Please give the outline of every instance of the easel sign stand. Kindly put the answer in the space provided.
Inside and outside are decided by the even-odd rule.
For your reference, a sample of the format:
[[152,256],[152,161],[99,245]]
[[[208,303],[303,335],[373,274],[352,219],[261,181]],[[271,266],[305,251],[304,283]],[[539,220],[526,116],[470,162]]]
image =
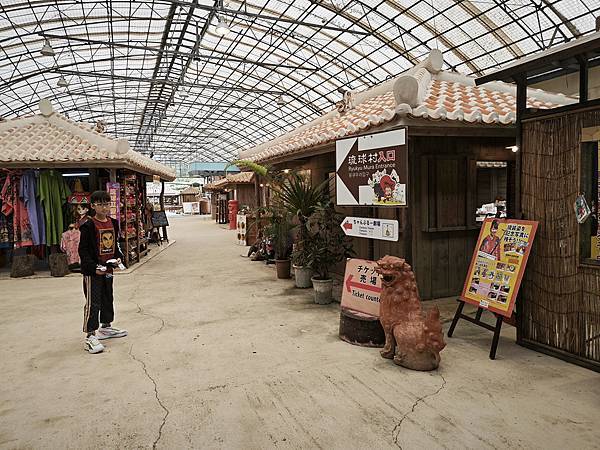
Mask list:
[[[496,353],[503,321],[512,317],[514,307],[531,248],[537,229],[538,223],[534,221],[528,221],[508,219],[488,218],[484,222],[476,245],[462,293],[458,299],[459,303],[447,336],[451,338],[460,318],[493,332],[493,337],[489,357],[494,361]],[[495,327],[486,323],[481,320],[484,309],[492,312],[496,318]],[[463,309],[466,302],[478,307],[475,318],[463,314]]]

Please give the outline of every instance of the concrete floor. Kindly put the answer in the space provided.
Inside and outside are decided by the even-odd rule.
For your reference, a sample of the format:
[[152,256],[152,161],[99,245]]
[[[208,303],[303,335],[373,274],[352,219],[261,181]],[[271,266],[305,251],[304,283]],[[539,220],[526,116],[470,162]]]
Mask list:
[[246,250],[233,244],[234,236],[211,221],[188,217],[171,219],[171,234],[178,242],[133,273],[116,277],[117,326],[129,329],[130,337],[107,342],[106,352],[94,356],[83,351],[81,328],[83,305],[80,277],[0,281],[0,350],[3,372],[0,385],[0,448],[171,448],[263,449],[267,448],[378,449],[492,448],[589,449],[600,446],[600,375],[515,345],[513,328],[505,327],[496,362],[487,358],[491,334],[463,321],[442,353],[442,366],[436,373],[411,372],[379,357],[378,350],[352,346],[337,339],[339,305],[315,306],[308,291],[294,289],[292,281],[275,280],[274,268],[239,256]]

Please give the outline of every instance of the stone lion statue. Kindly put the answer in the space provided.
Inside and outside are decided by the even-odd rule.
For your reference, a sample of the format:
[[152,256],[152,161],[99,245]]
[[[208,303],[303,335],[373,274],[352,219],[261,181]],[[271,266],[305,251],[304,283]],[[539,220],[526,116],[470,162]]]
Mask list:
[[382,357],[393,359],[396,364],[415,370],[427,371],[436,369],[440,362],[439,352],[445,347],[439,313],[437,306],[432,307],[425,313],[422,309],[414,274],[410,265],[406,263],[404,259],[392,256],[386,256],[377,261],[377,271],[382,277],[383,288],[380,300],[380,321],[385,333],[385,345],[381,352]]

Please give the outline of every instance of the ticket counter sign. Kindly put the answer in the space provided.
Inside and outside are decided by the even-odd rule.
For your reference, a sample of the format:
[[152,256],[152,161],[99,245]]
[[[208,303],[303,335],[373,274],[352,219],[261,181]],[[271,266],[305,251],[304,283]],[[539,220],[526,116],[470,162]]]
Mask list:
[[359,259],[347,259],[341,303],[342,308],[370,315],[370,316],[379,317],[379,313],[380,297],[382,289],[382,284],[380,276],[375,270],[377,266],[374,261]]
[[538,223],[533,221],[524,221],[508,219],[495,219],[489,218],[484,221],[472,259],[466,281],[461,296],[462,300],[507,317],[511,317],[515,302],[537,228]]

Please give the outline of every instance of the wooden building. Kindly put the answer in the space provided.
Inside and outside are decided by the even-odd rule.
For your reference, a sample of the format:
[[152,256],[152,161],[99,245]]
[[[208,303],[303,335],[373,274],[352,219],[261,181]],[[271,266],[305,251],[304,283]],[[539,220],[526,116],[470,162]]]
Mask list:
[[188,188],[183,189],[180,193],[180,204],[191,202],[196,202],[198,201],[197,197],[201,192],[201,191],[199,187],[191,186],[186,187]]
[[[519,103],[518,114],[520,129],[520,187],[521,209],[523,218],[540,222],[517,306],[518,328],[517,343],[559,357],[600,372],[600,224],[598,219],[599,203],[600,137],[600,98],[591,96],[589,74],[600,56],[600,31],[519,61],[488,76],[481,78],[478,82],[513,79],[519,80],[519,98],[524,99],[527,86],[533,84],[540,86],[560,78],[578,76],[579,103],[546,111],[537,111],[526,107],[524,100]],[[576,215],[585,216],[582,197],[593,213],[579,223]]]
[[[241,152],[240,158],[282,167],[308,170],[313,183],[335,178],[335,140],[351,136],[365,135],[402,128],[408,131],[408,208],[377,207],[339,207],[346,216],[399,219],[400,237],[398,242],[380,241],[355,238],[354,245],[358,257],[376,259],[388,254],[407,258],[415,270],[421,297],[425,299],[457,295],[461,290],[479,231],[476,215],[477,207],[501,197],[507,200],[509,215],[514,215],[516,200],[516,172],[515,153],[511,150],[516,142],[515,113],[516,87],[499,82],[476,88],[473,78],[441,70],[443,64],[442,53],[434,49],[425,61],[397,77],[364,92],[346,94],[335,110],[274,140]],[[545,108],[566,104],[572,101],[564,96],[531,90],[528,102],[532,107]],[[335,199],[335,183],[331,182],[331,196]]]

